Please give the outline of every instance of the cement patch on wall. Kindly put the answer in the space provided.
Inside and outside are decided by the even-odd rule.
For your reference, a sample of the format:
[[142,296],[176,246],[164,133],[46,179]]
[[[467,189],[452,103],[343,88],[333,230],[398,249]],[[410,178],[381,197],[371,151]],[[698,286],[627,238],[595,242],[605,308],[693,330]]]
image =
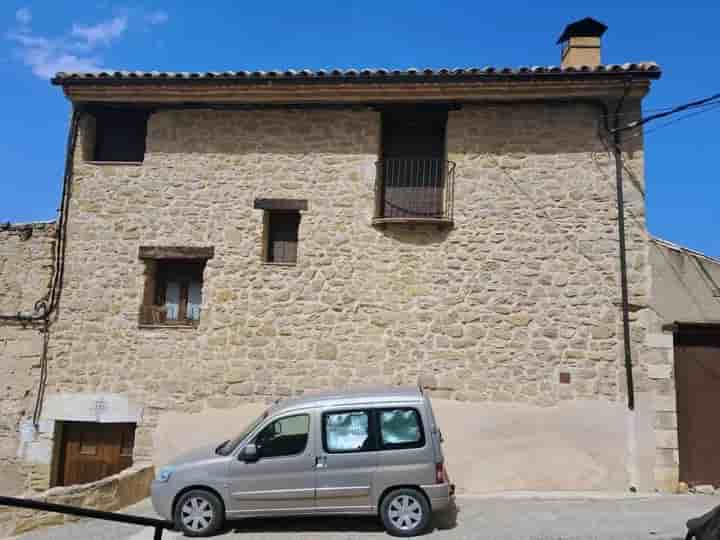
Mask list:
[[[624,402],[586,401],[562,402],[554,407],[541,407],[525,404],[473,403],[434,399],[433,406],[445,439],[444,448],[448,470],[460,493],[479,493],[513,490],[589,490],[626,491],[632,485],[642,491],[653,490],[654,438],[650,400],[640,393],[634,419],[629,413]],[[222,441],[237,434],[266,408],[265,404],[256,403],[225,410],[210,409],[194,414],[171,412],[160,416],[153,436],[155,466],[161,466],[192,448]]]
[[96,394],[81,394],[62,393],[47,396],[43,411],[43,418],[54,420],[107,423],[120,422],[138,423],[142,421],[143,408],[132,402],[125,395],[108,393]]

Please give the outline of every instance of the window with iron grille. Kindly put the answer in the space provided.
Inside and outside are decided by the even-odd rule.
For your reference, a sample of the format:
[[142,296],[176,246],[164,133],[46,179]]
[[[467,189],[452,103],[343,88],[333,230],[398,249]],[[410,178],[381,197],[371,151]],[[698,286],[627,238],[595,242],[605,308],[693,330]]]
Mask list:
[[449,172],[452,164],[446,160],[445,138],[448,112],[442,109],[406,106],[385,110],[382,114],[382,144],[378,163],[375,218],[416,219],[450,219],[452,205]]
[[265,237],[266,241],[265,250],[265,262],[272,263],[297,264],[298,255],[298,236],[300,220],[300,213],[296,211],[265,210]]

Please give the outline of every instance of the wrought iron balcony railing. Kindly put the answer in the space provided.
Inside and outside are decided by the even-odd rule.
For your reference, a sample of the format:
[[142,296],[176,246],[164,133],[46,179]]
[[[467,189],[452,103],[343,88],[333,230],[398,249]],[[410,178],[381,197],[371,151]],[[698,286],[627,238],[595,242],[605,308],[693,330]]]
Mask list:
[[376,180],[376,199],[374,223],[398,222],[434,222],[451,224],[453,219],[455,163],[447,160],[428,158],[388,158],[376,162],[377,171]]

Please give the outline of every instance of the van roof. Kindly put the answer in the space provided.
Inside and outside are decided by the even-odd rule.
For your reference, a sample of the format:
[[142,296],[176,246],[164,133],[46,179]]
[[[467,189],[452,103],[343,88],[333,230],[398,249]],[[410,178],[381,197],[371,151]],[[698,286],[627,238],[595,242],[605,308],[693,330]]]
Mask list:
[[318,406],[324,406],[390,403],[406,403],[410,402],[419,403],[423,401],[423,395],[418,387],[401,387],[380,386],[376,387],[359,387],[333,391],[306,394],[302,396],[281,401],[271,408],[273,413]]

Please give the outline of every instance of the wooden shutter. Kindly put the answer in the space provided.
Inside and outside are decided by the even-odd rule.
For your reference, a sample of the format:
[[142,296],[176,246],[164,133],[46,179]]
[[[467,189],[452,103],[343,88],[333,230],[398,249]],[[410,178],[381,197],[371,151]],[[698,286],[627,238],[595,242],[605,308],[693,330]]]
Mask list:
[[267,254],[268,258],[268,262],[285,263],[297,263],[298,238],[298,234],[300,219],[300,214],[297,212],[270,212],[269,219],[268,249]]

